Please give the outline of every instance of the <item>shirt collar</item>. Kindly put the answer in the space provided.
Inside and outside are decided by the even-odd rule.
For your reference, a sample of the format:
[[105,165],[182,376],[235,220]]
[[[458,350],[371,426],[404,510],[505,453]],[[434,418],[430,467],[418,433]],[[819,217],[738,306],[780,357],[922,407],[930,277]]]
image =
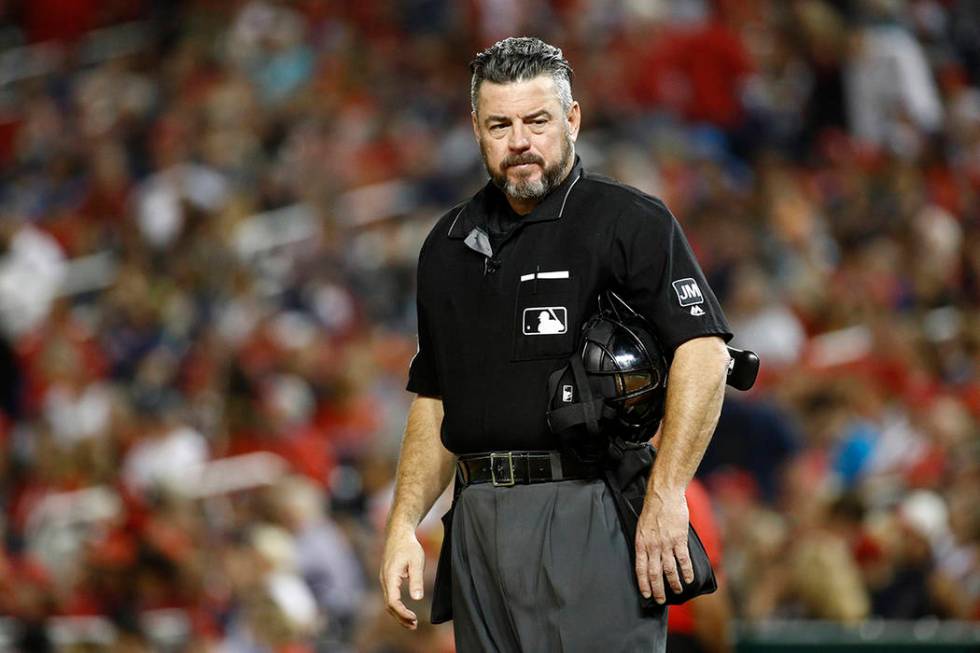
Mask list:
[[[448,234],[450,238],[463,239],[475,228],[483,226],[486,216],[494,201],[503,201],[502,192],[489,180],[486,185],[468,202],[459,210],[450,227]],[[562,182],[554,189],[528,214],[521,218],[523,223],[553,221],[562,217],[568,197],[577,182],[585,172],[580,159],[577,154],[572,169]]]

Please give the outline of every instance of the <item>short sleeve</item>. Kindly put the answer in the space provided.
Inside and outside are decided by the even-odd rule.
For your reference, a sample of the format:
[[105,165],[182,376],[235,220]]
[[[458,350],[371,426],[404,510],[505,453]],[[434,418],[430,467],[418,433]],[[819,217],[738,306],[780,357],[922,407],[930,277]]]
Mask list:
[[697,337],[717,335],[727,343],[733,336],[717,299],[709,286],[680,225],[663,203],[651,198],[638,198],[632,202],[627,215],[622,216],[616,233],[613,258],[613,275],[628,304],[651,322],[667,352],[673,352],[680,344]]
[[411,361],[406,389],[417,394],[434,397],[442,397],[435,361],[435,353],[431,338],[431,332],[428,327],[429,319],[425,309],[422,267],[424,255],[424,246],[418,264],[416,305],[417,311],[418,351]]

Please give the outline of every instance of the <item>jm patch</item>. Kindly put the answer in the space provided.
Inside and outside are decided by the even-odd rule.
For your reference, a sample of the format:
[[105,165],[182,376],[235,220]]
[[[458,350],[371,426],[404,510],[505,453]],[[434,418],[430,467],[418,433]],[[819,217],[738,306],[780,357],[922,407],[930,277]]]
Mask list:
[[684,307],[703,303],[704,299],[701,291],[696,281],[692,278],[684,278],[673,282],[672,285],[679,300],[680,306]]
[[542,307],[531,307],[523,310],[523,335],[544,335],[563,334],[567,332],[567,308],[559,306],[546,306]]

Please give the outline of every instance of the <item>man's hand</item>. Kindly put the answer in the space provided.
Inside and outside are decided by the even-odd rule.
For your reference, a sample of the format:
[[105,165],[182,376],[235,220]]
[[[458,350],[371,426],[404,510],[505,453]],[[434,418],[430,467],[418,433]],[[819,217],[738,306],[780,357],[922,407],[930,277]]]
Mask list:
[[425,557],[423,549],[413,531],[408,530],[391,531],[386,539],[379,578],[384,594],[386,608],[399,622],[403,627],[413,630],[417,628],[418,620],[417,615],[406,607],[401,598],[401,588],[403,579],[407,578],[411,597],[416,600],[423,598],[423,576]]
[[675,593],[682,593],[681,575],[686,583],[694,582],[694,573],[688,548],[689,513],[683,489],[663,494],[652,491],[648,492],[639,518],[635,541],[636,555],[636,575],[641,594],[646,598],[653,596],[658,603],[662,604],[667,600],[663,579],[664,575]]

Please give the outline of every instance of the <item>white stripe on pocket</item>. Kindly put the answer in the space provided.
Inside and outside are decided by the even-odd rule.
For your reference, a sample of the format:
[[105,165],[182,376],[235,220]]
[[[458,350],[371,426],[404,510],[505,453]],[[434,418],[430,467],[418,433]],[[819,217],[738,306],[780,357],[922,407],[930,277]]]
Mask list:
[[532,280],[537,276],[538,279],[569,279],[569,271],[565,270],[566,271],[554,271],[534,273],[521,275],[520,280],[522,282]]

